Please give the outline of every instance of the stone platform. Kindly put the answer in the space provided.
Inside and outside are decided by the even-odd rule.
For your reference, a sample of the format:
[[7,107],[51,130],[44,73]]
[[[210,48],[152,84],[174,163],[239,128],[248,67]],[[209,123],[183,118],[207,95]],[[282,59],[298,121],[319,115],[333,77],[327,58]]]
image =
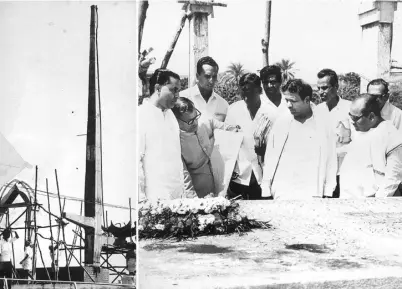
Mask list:
[[241,207],[250,215],[258,220],[271,221],[272,229],[266,230],[259,229],[242,236],[235,234],[227,236],[201,237],[195,240],[181,242],[167,241],[140,241],[139,256],[139,289],[168,288],[302,288],[402,288],[402,198],[375,199],[371,198],[362,200],[314,199],[307,201],[241,201]]

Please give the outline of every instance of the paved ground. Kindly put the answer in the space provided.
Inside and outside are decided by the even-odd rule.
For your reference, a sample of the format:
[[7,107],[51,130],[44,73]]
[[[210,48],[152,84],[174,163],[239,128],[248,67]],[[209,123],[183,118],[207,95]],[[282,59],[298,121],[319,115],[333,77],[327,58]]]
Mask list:
[[139,251],[140,288],[367,288],[402,288],[402,198],[391,198],[387,199],[346,200],[332,199],[315,199],[308,202],[298,201],[243,201],[240,206],[250,215],[259,220],[271,220],[272,230],[255,230],[243,236],[236,234],[226,236],[202,237],[195,240],[182,242],[162,241],[141,241]]

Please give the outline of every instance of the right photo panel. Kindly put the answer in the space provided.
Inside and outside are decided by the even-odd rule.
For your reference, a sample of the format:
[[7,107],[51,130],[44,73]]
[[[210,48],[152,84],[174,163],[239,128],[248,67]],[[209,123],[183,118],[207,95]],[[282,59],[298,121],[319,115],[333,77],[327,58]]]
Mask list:
[[137,244],[137,287],[141,289],[262,288],[400,288],[402,284],[402,252],[398,241],[402,228],[399,224],[402,214],[402,54],[402,14],[399,1],[337,1],[220,1],[137,1],[138,70],[137,87],[138,104],[136,114],[138,203]]

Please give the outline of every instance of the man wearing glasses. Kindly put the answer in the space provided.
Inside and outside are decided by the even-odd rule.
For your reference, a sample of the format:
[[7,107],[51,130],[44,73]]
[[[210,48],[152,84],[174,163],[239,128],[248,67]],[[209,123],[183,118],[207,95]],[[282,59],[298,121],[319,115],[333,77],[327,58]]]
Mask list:
[[376,96],[368,94],[362,94],[352,102],[350,110],[350,117],[356,130],[356,133],[353,140],[350,144],[341,169],[341,188],[340,198],[387,197],[401,195],[397,189],[402,179],[402,135],[397,133],[397,130],[390,121],[384,120],[381,116],[381,108]]
[[185,97],[189,99],[194,103],[196,108],[202,113],[218,120],[224,122],[226,117],[227,111],[229,106],[228,102],[215,92],[214,89],[218,77],[219,67],[213,58],[207,56],[199,59],[197,63],[197,72],[196,76],[197,80],[197,84],[194,86],[180,92],[180,97]]
[[177,100],[180,87],[180,77],[175,73],[165,69],[157,69],[150,79],[150,98],[140,106],[138,111],[139,115],[138,121],[139,123],[139,149],[139,201],[147,200],[166,199],[172,199],[182,197],[184,185],[183,174],[183,167],[181,159],[179,128],[177,121],[171,109],[175,104]]
[[367,93],[377,97],[378,102],[381,110],[381,116],[383,119],[391,121],[398,130],[402,130],[402,111],[398,108],[389,102],[389,84],[385,80],[381,79],[375,79],[370,81],[367,87]]
[[286,104],[286,102],[282,96],[280,89],[282,82],[282,78],[281,67],[274,65],[270,65],[272,66],[267,66],[263,68],[260,72],[260,77],[265,95],[263,93],[261,96],[261,101],[264,105],[266,103],[270,105],[281,114],[283,113],[287,113],[288,111]]
[[215,192],[214,176],[211,164],[211,157],[213,149],[213,138],[215,129],[220,129],[230,131],[239,131],[240,127],[228,125],[213,118],[207,116],[203,116],[204,120],[199,122],[200,117],[202,117],[202,113],[195,107],[193,102],[187,98],[181,97],[180,96],[172,110],[177,119],[180,129],[180,134],[181,154],[183,162],[184,172],[184,196],[189,198],[196,197],[202,198],[209,195],[213,196],[221,192]]
[[329,114],[331,125],[336,135],[337,163],[338,163],[337,178],[336,176],[337,184],[333,196],[335,198],[339,198],[340,190],[339,172],[344,158],[346,154],[347,145],[351,140],[351,124],[348,115],[351,102],[343,99],[338,94],[338,77],[334,70],[328,69],[323,69],[317,73],[317,89],[322,102],[316,108],[316,109]]

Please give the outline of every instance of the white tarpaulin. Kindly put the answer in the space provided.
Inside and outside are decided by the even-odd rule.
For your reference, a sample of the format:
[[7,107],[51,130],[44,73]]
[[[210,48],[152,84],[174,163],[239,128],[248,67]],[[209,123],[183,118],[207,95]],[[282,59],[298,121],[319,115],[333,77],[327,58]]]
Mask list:
[[214,131],[215,142],[214,143],[214,148],[211,157],[211,163],[214,177],[215,187],[215,192],[219,195],[225,195],[228,188],[229,184],[235,165],[243,139],[243,133],[239,132],[235,132],[225,131],[218,129]]
[[26,163],[23,159],[5,137],[0,133],[0,187],[9,182],[25,168],[31,167],[27,162]]

